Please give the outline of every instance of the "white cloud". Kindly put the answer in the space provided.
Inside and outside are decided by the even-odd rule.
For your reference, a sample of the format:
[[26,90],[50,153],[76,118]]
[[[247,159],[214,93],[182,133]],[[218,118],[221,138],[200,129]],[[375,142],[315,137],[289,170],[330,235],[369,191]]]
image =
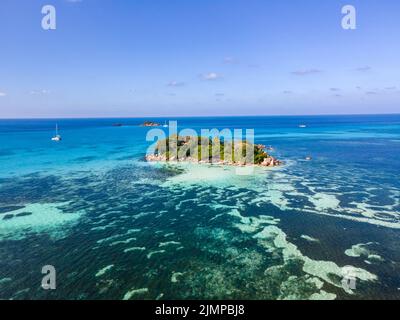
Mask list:
[[5,92],[0,92],[0,97],[3,97],[7,95]]
[[212,72],[205,74],[201,75],[201,77],[203,80],[210,81],[217,80],[221,78],[222,78],[222,76],[214,72]]

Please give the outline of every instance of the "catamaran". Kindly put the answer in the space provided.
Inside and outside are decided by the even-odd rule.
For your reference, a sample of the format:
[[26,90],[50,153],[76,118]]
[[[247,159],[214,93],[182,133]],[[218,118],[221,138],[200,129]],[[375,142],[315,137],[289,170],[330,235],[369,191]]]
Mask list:
[[56,135],[50,140],[55,141],[57,142],[62,140],[61,135],[59,135],[58,130],[58,123],[56,126]]

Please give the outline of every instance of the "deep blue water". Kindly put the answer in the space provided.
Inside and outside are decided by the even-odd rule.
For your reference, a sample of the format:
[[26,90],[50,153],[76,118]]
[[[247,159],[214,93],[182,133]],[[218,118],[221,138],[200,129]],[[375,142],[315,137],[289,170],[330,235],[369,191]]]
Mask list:
[[[229,299],[400,298],[400,115],[371,115],[364,116],[241,117],[157,119],[71,119],[49,120],[0,120],[0,298],[9,299],[44,298],[91,299],[153,299],[224,298]],[[209,168],[165,166],[145,163],[144,156],[150,143],[146,141],[147,128],[138,126],[145,120],[165,121],[177,120],[179,129],[255,129],[255,142],[274,146],[274,155],[286,163],[282,167],[255,173],[254,177],[240,177],[231,172],[230,168]],[[49,292],[40,288],[42,265],[54,265],[57,270],[57,290]],[[356,278],[356,288],[350,291],[343,288],[344,266],[351,266],[352,276]],[[56,122],[64,139],[59,144],[51,141]],[[114,123],[124,123],[123,127],[113,127]],[[303,161],[309,155],[313,161]]]

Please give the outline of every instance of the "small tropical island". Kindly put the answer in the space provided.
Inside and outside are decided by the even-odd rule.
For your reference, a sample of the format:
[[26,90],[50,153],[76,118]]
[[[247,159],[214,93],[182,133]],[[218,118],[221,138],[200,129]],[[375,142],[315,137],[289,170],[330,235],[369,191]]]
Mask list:
[[[158,141],[153,154],[148,154],[145,159],[149,162],[188,162],[204,164],[211,164],[237,166],[251,166],[274,167],[282,165],[281,161],[275,158],[266,152],[267,147],[261,144],[255,145],[245,140],[237,141],[229,141],[216,137],[212,138],[206,137],[179,136],[175,135],[168,138]],[[253,150],[253,155],[249,151]]]
[[159,127],[162,125],[156,122],[150,121],[145,121],[145,122],[140,125],[140,126],[145,127]]

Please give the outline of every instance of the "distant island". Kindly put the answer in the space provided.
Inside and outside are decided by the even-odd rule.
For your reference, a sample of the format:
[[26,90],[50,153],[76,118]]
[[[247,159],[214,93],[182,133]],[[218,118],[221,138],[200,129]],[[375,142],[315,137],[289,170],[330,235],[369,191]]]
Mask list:
[[[170,161],[175,162],[210,163],[222,165],[242,166],[251,165],[266,167],[275,167],[281,165],[282,162],[270,155],[265,151],[267,147],[263,145],[255,145],[245,140],[232,142],[233,141],[225,141],[221,138],[195,137],[188,136],[184,137],[175,135],[163,140],[158,141],[154,153],[146,156],[147,162],[166,162]],[[253,155],[249,154],[247,150],[253,150]],[[203,149],[208,148],[208,150]]]
[[145,121],[144,123],[139,126],[146,127],[159,127],[162,125],[156,122],[149,121]]
[[[150,121],[146,121],[141,124],[139,124],[139,126],[144,127],[159,127],[162,125],[156,122]],[[115,127],[133,126],[133,124],[119,123],[113,123],[112,126]]]

